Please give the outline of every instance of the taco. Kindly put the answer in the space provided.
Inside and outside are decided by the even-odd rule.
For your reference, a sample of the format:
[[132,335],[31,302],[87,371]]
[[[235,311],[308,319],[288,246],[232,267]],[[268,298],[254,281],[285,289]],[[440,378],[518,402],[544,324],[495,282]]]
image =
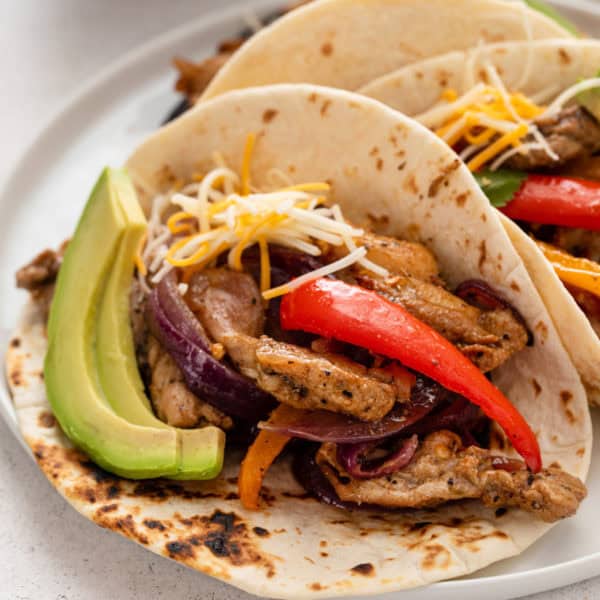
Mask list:
[[[361,91],[415,118],[435,130],[456,149],[476,176],[493,205],[519,224],[522,231],[506,222],[511,238],[525,262],[586,385],[592,404],[600,404],[600,342],[597,337],[600,330],[599,242],[600,160],[596,155],[600,148],[600,100],[598,70],[600,63],[600,42],[593,40],[545,40],[534,42],[496,44],[466,52],[452,52],[393,72],[368,84]],[[561,293],[564,284],[571,295]],[[461,123],[470,122],[462,131]]]
[[[267,84],[293,82],[320,84],[354,91],[372,80],[404,65],[455,49],[464,49],[483,43],[517,40],[573,37],[571,33],[556,21],[523,3],[503,0],[433,0],[428,2],[426,11],[421,0],[371,0],[367,2],[356,2],[352,0],[318,0],[297,8],[255,34],[241,46],[225,44],[219,54],[221,58],[207,63],[196,72],[197,77],[184,77],[179,85],[183,88],[186,81],[194,90],[194,98],[202,88],[201,99],[209,99],[230,90]],[[191,67],[187,74],[195,73]]]
[[[524,550],[560,519],[572,515],[584,496],[591,445],[591,426],[585,391],[539,295],[492,208],[454,153],[427,129],[378,102],[353,93],[310,85],[283,85],[237,91],[198,106],[142,143],[127,162],[128,174],[108,170],[98,182],[62,259],[48,252],[19,273],[19,282],[36,292],[9,346],[8,371],[21,430],[48,479],[83,515],[160,553],[258,595],[287,598],[383,593],[462,575]],[[55,287],[45,339],[44,303],[51,285]]]
[[[322,60],[329,62],[335,71],[346,69],[347,65],[342,63],[343,51],[333,56],[332,38],[344,22],[335,15],[345,16],[347,23],[353,24],[352,57],[359,43],[367,48],[371,41],[367,39],[370,31],[361,31],[362,27],[378,32],[381,16],[372,11],[385,11],[385,17],[389,22],[383,31],[386,35],[389,28],[395,27],[392,40],[384,40],[376,57],[359,55],[372,79],[376,73],[385,73],[378,64],[382,59],[380,55],[382,51],[386,54],[385,60],[389,62],[387,43],[393,48],[401,42],[406,54],[393,58],[402,64],[458,47],[463,43],[464,32],[458,37],[454,31],[462,25],[455,23],[458,16],[463,21],[462,11],[471,12],[470,3],[459,5],[446,2],[442,13],[436,13],[437,6],[429,5],[427,11],[413,2],[401,2],[397,0],[393,15],[390,11],[389,3],[372,3],[365,18],[364,9],[350,3],[332,3],[283,25],[280,32],[279,25],[261,34],[263,38],[257,43],[258,49],[252,50],[256,56],[261,53],[260,64],[254,65],[257,82],[247,81],[245,86],[268,82],[273,83],[292,81],[309,82],[348,87],[343,81],[329,80],[325,70],[329,68]],[[485,4],[485,10],[480,10],[483,4],[478,3],[473,36],[464,42],[467,46],[486,41],[555,37],[564,37],[568,34],[579,35],[577,27],[542,0],[526,0],[522,5],[500,6],[498,2]],[[257,33],[290,12],[307,4],[315,4],[314,0],[303,0],[287,4],[260,20],[256,15],[249,19],[249,26],[219,42],[214,54],[197,62],[178,56],[172,60],[178,73],[175,89],[185,97],[167,117],[167,121],[178,116],[198,101],[214,78],[232,58],[238,49]],[[307,69],[300,61],[292,66],[298,73],[289,80],[290,67],[289,60],[283,78],[265,79],[262,70],[274,69],[273,62],[281,55],[281,40],[286,40],[286,46],[300,34],[303,41],[307,38],[307,27],[310,23],[311,36],[315,30],[311,20],[324,18],[328,24],[335,20],[335,29],[326,30],[326,22],[321,32],[315,32],[321,41],[322,57],[310,58],[315,64]],[[410,30],[397,24],[416,15],[425,27],[432,27],[436,31],[438,47],[432,50],[421,48],[426,37],[414,39]],[[444,31],[440,30],[440,22],[453,31],[447,43]],[[311,40],[301,51],[309,57],[315,40]],[[265,65],[262,61],[267,52],[272,53],[271,47],[278,49]],[[492,8],[494,19],[490,30],[490,20],[484,11]],[[223,76],[229,80],[237,76],[237,67],[232,67],[232,73]],[[288,51],[290,56],[298,53],[298,44]],[[324,73],[314,80],[315,69]],[[530,31],[531,19],[535,22],[535,31]],[[400,64],[396,62],[386,68],[397,68]],[[537,11],[552,21],[538,16]],[[294,28],[293,38],[287,37]],[[451,18],[451,24],[441,16]],[[348,73],[341,73],[344,79],[348,77]],[[415,56],[409,56],[414,49]]]

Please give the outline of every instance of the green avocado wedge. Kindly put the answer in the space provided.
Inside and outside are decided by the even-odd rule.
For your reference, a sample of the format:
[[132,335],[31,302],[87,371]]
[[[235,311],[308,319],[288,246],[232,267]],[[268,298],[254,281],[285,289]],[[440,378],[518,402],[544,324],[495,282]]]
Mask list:
[[134,257],[146,232],[147,223],[132,186],[124,186],[119,197],[129,225],[124,234],[98,310],[97,340],[98,372],[101,386],[113,411],[131,424],[170,430],[178,437],[180,448],[178,460],[178,474],[171,477],[178,479],[203,479],[214,478],[221,470],[223,459],[224,433],[216,427],[186,430],[170,427],[155,416],[146,395],[137,364],[132,331],[130,326],[129,303],[131,284],[134,273]]
[[[101,467],[115,474],[134,479],[161,477],[178,477],[190,479],[204,479],[216,476],[222,467],[224,444],[224,432],[214,427],[181,432],[158,421],[153,416],[138,373],[128,317],[128,298],[122,292],[124,287],[129,288],[133,271],[131,247],[145,227],[145,221],[129,179],[124,171],[105,169],[94,187],[66,253],[60,270],[48,325],[48,348],[44,369],[47,394],[54,413],[67,437]],[[119,335],[107,336],[104,330],[100,336],[100,317],[116,307],[118,313],[112,326],[123,325]]]

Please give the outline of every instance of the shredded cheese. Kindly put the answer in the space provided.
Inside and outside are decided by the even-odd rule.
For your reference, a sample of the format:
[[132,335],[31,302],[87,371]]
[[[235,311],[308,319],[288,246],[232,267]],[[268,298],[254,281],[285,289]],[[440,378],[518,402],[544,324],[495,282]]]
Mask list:
[[142,258],[143,249],[147,240],[147,233],[145,233],[140,240],[135,256],[135,265],[139,274],[143,277],[147,275],[147,268]]
[[568,102],[584,91],[596,88],[600,88],[600,78],[594,77],[595,78],[586,79],[577,83],[570,87],[558,96],[547,109],[546,114],[548,115],[552,115],[560,111],[564,106]]
[[247,195],[250,191],[250,166],[252,154],[254,147],[256,138],[255,134],[252,133],[248,135],[244,149],[243,160],[241,171],[241,191],[242,195]]
[[520,138],[524,136],[527,132],[527,127],[524,123],[512,132],[505,134],[472,159],[466,164],[471,171],[477,171],[487,162],[508,146],[512,144],[519,143]]
[[[420,122],[434,130],[436,134],[451,146],[460,145],[460,157],[464,160],[470,160],[467,164],[472,171],[478,170],[490,162],[492,171],[498,168],[507,160],[518,153],[537,148],[543,150],[554,160],[559,159],[535,124],[535,119],[546,113],[546,109],[520,93],[509,93],[495,67],[490,62],[484,62],[483,69],[487,83],[480,82],[471,87],[466,93],[459,97],[455,90],[449,89],[442,94],[442,102],[417,118]],[[472,52],[470,56],[473,60],[469,67],[472,71],[477,52]]]
[[281,286],[268,290],[262,294],[264,299],[269,300],[273,298],[287,293],[314,279],[326,276],[348,267],[365,257],[367,251],[364,247],[360,247],[344,257],[332,263],[311,272],[303,275],[294,279],[290,282]]
[[[156,199],[160,206],[153,205],[153,235],[140,259],[144,264],[151,283],[156,284],[174,268],[181,269],[183,285],[189,284],[194,274],[214,263],[221,254],[227,252],[227,264],[232,270],[243,271],[242,255],[247,248],[257,244],[260,255],[260,287],[265,301],[281,295],[312,279],[333,273],[356,263],[380,276],[387,276],[389,271],[367,259],[367,249],[359,246],[358,239],[364,232],[346,222],[338,205],[327,206],[327,196],[332,187],[326,182],[316,181],[294,184],[282,171],[272,172],[272,177],[285,185],[273,191],[258,190],[251,185],[251,161],[257,137],[252,134],[247,137],[239,175],[229,168],[220,154],[214,156],[215,168],[167,195],[168,203],[161,197]],[[296,249],[313,256],[319,256],[327,245],[345,248],[347,252],[342,258],[304,275],[283,286],[271,289],[271,282],[269,248],[270,243]],[[163,221],[162,217],[169,203],[182,209],[170,215]]]

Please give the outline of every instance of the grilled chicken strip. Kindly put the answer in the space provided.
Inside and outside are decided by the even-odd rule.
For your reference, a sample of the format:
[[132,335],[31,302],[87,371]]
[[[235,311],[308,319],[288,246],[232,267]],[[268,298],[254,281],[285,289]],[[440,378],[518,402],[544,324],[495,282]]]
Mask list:
[[330,353],[318,353],[294,345],[276,341],[266,336],[257,337],[262,329],[263,310],[261,297],[256,284],[250,275],[222,268],[207,270],[192,277],[186,297],[188,304],[198,317],[212,339],[224,345],[230,357],[244,375],[253,379],[261,389],[270,393],[281,402],[303,409],[323,409],[355,416],[366,421],[377,421],[390,411],[396,401],[407,401],[410,392],[406,386],[399,385],[391,373],[381,369],[369,369],[343,356]]
[[387,414],[397,402],[407,402],[410,392],[409,388],[396,385],[393,376],[382,369],[369,369],[341,355],[319,354],[307,349],[273,340],[264,335],[258,339],[238,334],[229,334],[222,340],[230,356],[243,374],[255,380],[260,388],[270,393],[281,402],[300,409],[321,409],[353,416],[363,421],[377,421]]
[[260,292],[255,282],[249,274],[236,272],[223,268],[214,268],[197,273],[192,277],[185,299],[188,305],[197,316],[213,340],[220,342],[226,334],[234,332],[257,338],[262,333],[264,324],[264,313],[262,299]]
[[[364,246],[367,250],[367,258],[373,262],[387,269],[392,273],[413,277],[425,281],[436,281],[439,273],[436,259],[429,249],[422,244],[388,237],[367,232],[355,239],[358,246]],[[330,263],[348,254],[345,246],[329,246],[325,255]]]
[[534,475],[524,468],[510,472],[494,467],[494,458],[487,450],[473,446],[463,448],[459,436],[448,431],[438,431],[426,437],[408,466],[393,475],[369,480],[354,480],[340,467],[336,457],[336,444],[323,444],[317,453],[317,462],[343,501],[374,504],[394,508],[408,508],[431,507],[451,500],[468,499],[479,499],[490,508],[515,507],[528,511],[545,522],[553,522],[573,515],[588,492],[581,481],[558,468],[552,466]]
[[24,289],[30,292],[32,298],[41,310],[44,316],[44,320],[47,320],[54,292],[54,286],[62,261],[64,253],[68,244],[68,239],[56,251],[49,249],[44,250],[28,263],[19,269],[16,274],[16,286],[21,289]]
[[175,85],[175,89],[186,97],[190,105],[194,104],[202,94],[210,82],[221,68],[222,68],[232,55],[244,42],[245,38],[234,38],[236,39],[226,40],[219,45],[216,54],[198,63],[191,62],[185,59],[176,57],[173,61],[174,65],[179,72],[179,76]]
[[[558,161],[554,159],[543,150],[531,150],[524,154],[516,154],[506,162],[506,166],[515,169],[530,171],[542,168],[553,168],[593,153],[600,150],[600,125],[592,115],[580,106],[574,105],[565,108],[555,115],[548,117],[544,117],[536,121],[539,131],[546,139],[552,149],[559,157]],[[531,135],[524,139],[527,143],[537,141]]]
[[63,247],[58,251],[47,249],[43,251],[27,264],[19,269],[16,274],[16,284],[18,288],[25,289],[31,292],[37,290],[41,287],[54,283],[58,273],[62,260],[63,252]]
[[162,347],[155,338],[149,336],[148,353],[148,363],[151,370],[150,394],[156,414],[163,421],[172,426],[184,428],[190,428],[197,427],[208,422],[225,430],[231,429],[233,425],[232,419],[211,405],[203,401],[191,392],[186,386],[182,372],[171,357]]
[[486,372],[494,369],[503,363],[513,354],[525,347],[528,339],[527,331],[508,309],[499,309],[488,311],[483,311],[466,303],[440,286],[411,277],[400,275],[395,275],[385,279],[377,278],[362,270],[355,270],[355,281],[363,287],[375,291],[392,302],[402,305],[410,313],[436,330],[447,339],[457,345],[482,371]]
[[[253,34],[249,29],[238,37],[226,40],[219,44],[216,54],[198,63],[194,63],[177,57],[173,62],[179,73],[179,77],[176,83],[175,89],[184,95],[190,105],[194,104],[202,94],[210,82],[217,73],[226,63],[235,51]],[[277,18],[298,7],[312,0],[303,0],[289,5],[283,8]],[[275,20],[272,18],[267,21]]]

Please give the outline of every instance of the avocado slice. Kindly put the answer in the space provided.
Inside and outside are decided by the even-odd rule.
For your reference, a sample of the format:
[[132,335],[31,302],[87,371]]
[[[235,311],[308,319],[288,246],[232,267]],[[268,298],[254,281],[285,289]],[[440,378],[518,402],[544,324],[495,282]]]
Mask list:
[[214,478],[222,468],[224,444],[224,433],[216,427],[208,427],[187,430],[170,427],[155,416],[145,392],[143,383],[138,370],[129,312],[129,298],[134,269],[134,257],[147,228],[146,221],[131,184],[120,193],[120,201],[129,225],[124,234],[98,310],[97,339],[97,364],[100,383],[108,401],[116,414],[135,425],[168,429],[175,432],[179,440],[180,452],[178,459],[178,474],[171,477],[178,479],[205,479]]
[[[129,347],[121,346],[122,336],[106,339],[100,353],[98,345],[98,315],[105,303],[113,299],[105,293],[106,286],[123,262],[127,251],[121,248],[127,244],[131,230],[139,231],[143,219],[129,178],[124,171],[105,169],[91,194],[65,255],[58,279],[48,325],[49,344],[44,367],[47,394],[54,413],[67,437],[77,446],[83,449],[98,465],[115,474],[135,479],[185,474],[190,478],[206,478],[216,476],[222,465],[224,435],[219,429],[212,427],[194,431],[200,438],[191,443],[175,429],[165,425],[133,423],[115,412],[113,405],[126,406],[129,415],[140,413],[133,405],[141,401],[141,394],[135,393],[138,377],[132,341]],[[121,364],[122,381],[113,380],[106,390],[102,385],[99,364]],[[132,266],[126,263],[126,269],[131,283]],[[148,400],[144,398],[143,408],[149,410]],[[131,334],[128,320],[126,330]],[[132,371],[137,376],[131,381]]]

